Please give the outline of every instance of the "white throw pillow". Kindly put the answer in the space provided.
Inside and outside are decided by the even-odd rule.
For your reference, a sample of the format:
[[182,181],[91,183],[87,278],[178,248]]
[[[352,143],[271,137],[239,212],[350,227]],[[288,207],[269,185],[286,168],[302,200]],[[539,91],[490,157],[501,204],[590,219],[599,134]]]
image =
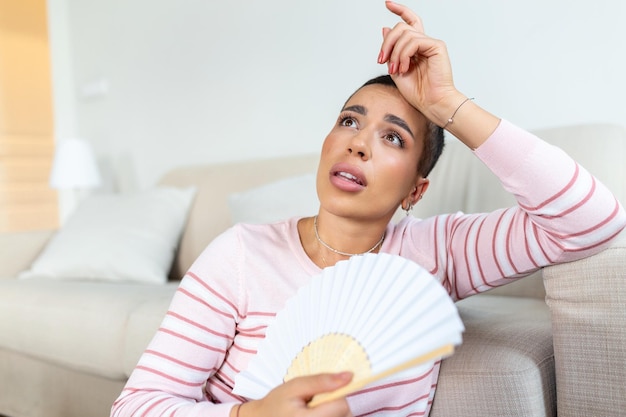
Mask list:
[[299,176],[291,177],[273,182],[238,193],[232,194],[228,198],[232,221],[236,223],[251,223],[258,224],[275,222],[297,216],[308,216],[316,214],[319,208],[319,202],[316,190],[316,178],[314,174],[306,174]]
[[62,228],[55,234],[28,271],[21,273],[20,278],[79,279],[140,282],[145,283],[165,283],[178,245],[195,192],[194,188],[180,189],[169,187],[158,187],[151,190],[129,194],[94,194],[80,204]]

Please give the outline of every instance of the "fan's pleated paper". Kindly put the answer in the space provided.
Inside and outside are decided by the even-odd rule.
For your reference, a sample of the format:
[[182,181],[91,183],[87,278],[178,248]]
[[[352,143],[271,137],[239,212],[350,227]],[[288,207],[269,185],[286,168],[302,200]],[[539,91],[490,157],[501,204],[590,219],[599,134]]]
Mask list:
[[379,374],[444,346],[460,344],[463,327],[456,308],[448,294],[435,277],[413,262],[399,256],[384,254],[370,254],[354,257],[325,269],[307,285],[299,289],[296,295],[288,300],[266,331],[266,337],[259,345],[257,355],[250,360],[248,368],[236,375],[234,393],[254,399],[263,398],[271,389],[294,377],[325,372],[353,371],[355,380]]

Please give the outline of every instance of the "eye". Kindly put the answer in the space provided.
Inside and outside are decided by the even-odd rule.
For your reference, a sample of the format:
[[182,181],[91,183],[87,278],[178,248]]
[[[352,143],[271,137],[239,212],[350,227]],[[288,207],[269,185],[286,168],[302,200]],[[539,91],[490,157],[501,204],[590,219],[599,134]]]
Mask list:
[[350,115],[341,115],[339,119],[339,123],[337,123],[341,126],[352,128],[357,128],[358,126],[357,120],[352,116]]
[[383,136],[383,138],[392,144],[399,147],[400,148],[404,148],[405,144],[405,140],[401,137],[401,135],[396,132],[389,132]]

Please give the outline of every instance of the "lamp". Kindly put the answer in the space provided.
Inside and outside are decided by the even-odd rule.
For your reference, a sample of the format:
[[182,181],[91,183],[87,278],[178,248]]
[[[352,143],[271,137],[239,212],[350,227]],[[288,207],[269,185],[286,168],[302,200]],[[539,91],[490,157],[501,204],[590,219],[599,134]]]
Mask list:
[[93,150],[88,142],[84,140],[76,138],[70,138],[59,142],[55,152],[50,180],[51,187],[58,189],[86,189],[100,186],[101,180]]
[[69,138],[58,142],[54,156],[50,178],[50,186],[59,190],[59,212],[61,225],[65,223],[80,201],[87,196],[88,189],[98,187],[101,183],[101,179],[94,153],[89,143],[83,139]]

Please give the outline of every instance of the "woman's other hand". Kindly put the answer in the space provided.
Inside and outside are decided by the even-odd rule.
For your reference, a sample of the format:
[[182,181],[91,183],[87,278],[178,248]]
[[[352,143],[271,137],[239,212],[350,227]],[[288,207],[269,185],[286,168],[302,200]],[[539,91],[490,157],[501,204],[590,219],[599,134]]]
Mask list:
[[263,399],[242,404],[238,413],[235,407],[231,413],[231,417],[250,417],[254,416],[283,417],[305,416],[310,417],[352,417],[347,401],[344,398],[327,402],[311,408],[306,405],[315,395],[326,392],[331,392],[349,383],[352,378],[352,373],[345,372],[336,374],[324,374],[295,378],[275,388]]

